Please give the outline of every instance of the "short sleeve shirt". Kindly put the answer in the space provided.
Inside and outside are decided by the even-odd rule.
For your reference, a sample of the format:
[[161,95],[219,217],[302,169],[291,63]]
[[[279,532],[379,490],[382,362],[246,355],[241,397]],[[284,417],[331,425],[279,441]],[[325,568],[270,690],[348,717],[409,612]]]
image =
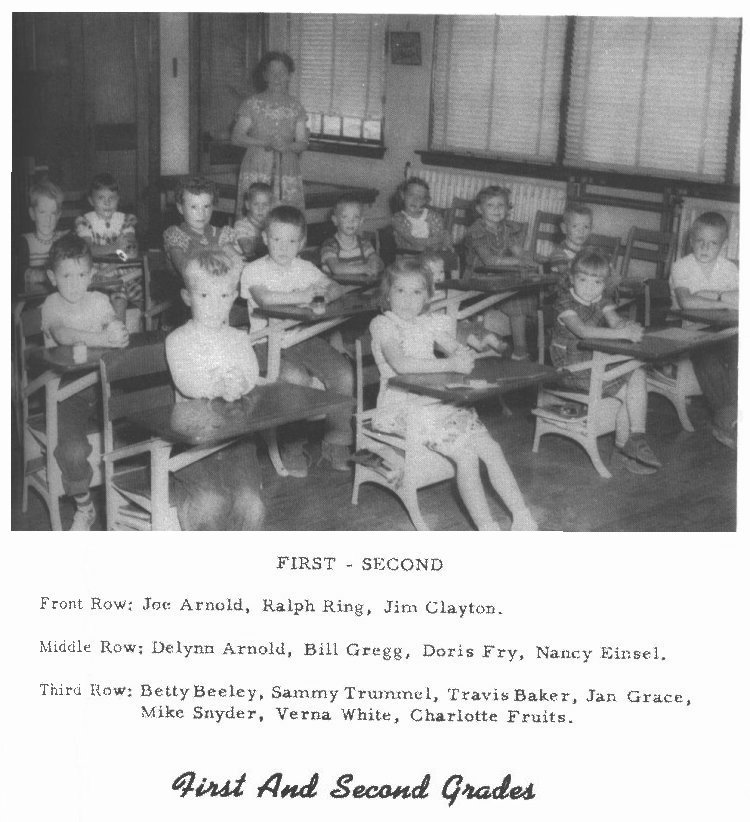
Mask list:
[[331,258],[335,258],[342,262],[366,262],[368,258],[374,254],[375,250],[369,240],[357,237],[357,242],[353,248],[343,249],[338,239],[335,235],[325,240],[321,248],[321,263],[324,267]]
[[60,326],[76,331],[99,333],[116,317],[108,297],[99,292],[87,292],[80,302],[72,304],[63,299],[60,293],[56,292],[46,298],[42,306],[42,328],[46,347],[56,347],[57,343],[49,332],[51,328]]
[[682,258],[674,264],[670,278],[670,287],[674,307],[678,307],[675,295],[676,288],[685,288],[692,294],[705,290],[721,292],[734,291],[739,290],[739,272],[737,266],[725,257],[718,256],[711,271],[707,276],[703,271],[693,253]]

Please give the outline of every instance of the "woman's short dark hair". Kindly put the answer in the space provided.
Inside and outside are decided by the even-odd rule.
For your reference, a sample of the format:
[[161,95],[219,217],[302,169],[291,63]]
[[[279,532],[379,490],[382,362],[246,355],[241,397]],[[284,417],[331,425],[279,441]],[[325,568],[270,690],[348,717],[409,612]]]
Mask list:
[[291,56],[284,52],[278,51],[271,51],[264,54],[255,69],[254,73],[254,83],[257,90],[264,91],[267,87],[267,82],[265,78],[266,71],[271,63],[275,61],[282,62],[290,74],[295,73],[295,64]]

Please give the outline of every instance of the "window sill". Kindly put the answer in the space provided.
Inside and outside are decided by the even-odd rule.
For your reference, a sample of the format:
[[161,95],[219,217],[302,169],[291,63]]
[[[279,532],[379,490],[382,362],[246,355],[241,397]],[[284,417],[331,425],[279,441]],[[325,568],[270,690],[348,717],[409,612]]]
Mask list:
[[557,180],[637,191],[662,192],[668,189],[677,196],[703,198],[739,202],[739,186],[729,184],[634,174],[612,171],[588,169],[548,164],[526,162],[431,150],[417,150],[422,164],[465,170],[470,170],[550,180]]
[[364,158],[377,159],[381,159],[384,157],[386,150],[385,146],[356,143],[338,142],[322,140],[311,138],[309,141],[309,150],[314,152],[327,153]]

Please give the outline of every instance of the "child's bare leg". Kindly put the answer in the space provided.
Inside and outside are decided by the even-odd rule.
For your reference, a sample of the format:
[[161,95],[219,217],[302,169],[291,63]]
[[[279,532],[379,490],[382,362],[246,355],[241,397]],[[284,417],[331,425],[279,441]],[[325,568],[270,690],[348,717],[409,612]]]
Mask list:
[[477,529],[481,531],[490,530],[499,530],[498,523],[492,518],[479,471],[479,458],[473,449],[467,447],[452,455],[457,467],[457,482],[460,495]]
[[622,448],[630,437],[631,429],[631,423],[627,403],[627,384],[621,387],[615,396],[621,401],[620,406],[617,412],[615,422],[615,443],[618,448]]
[[630,424],[631,433],[645,433],[646,427],[647,393],[646,375],[644,368],[639,368],[631,373],[627,385],[626,402]]
[[500,444],[487,433],[476,436],[477,452],[485,462],[491,484],[509,510],[512,516],[512,530],[537,530],[538,526],[527,506],[513,473],[506,459]]
[[624,437],[624,431],[616,429],[616,445],[626,457],[652,469],[657,469],[661,467],[661,463],[651,449],[645,438],[647,402],[646,376],[644,369],[639,368],[631,373],[625,389],[625,401],[626,413],[629,424],[629,435]]

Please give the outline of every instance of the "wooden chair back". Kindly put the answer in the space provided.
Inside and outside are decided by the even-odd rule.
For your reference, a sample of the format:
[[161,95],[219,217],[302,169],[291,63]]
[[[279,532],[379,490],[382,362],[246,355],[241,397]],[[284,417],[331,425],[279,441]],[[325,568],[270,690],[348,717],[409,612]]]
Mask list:
[[174,391],[165,354],[165,336],[159,332],[142,335],[127,348],[114,350],[104,355],[100,362],[103,402],[104,438],[105,451],[109,453],[114,447],[113,424],[139,409],[167,404],[174,401]]
[[529,251],[533,254],[544,256],[550,255],[553,246],[560,243],[562,239],[560,224],[563,215],[559,213],[537,210],[533,224]]
[[446,230],[454,246],[461,241],[466,230],[476,218],[477,214],[475,208],[476,203],[474,199],[470,199],[454,197],[452,202],[446,214]]
[[675,255],[677,237],[674,233],[653,231],[636,227],[632,227],[629,233],[625,248],[620,274],[622,280],[627,280],[630,273],[631,262],[635,260],[644,261],[654,264],[657,278],[668,278]]

